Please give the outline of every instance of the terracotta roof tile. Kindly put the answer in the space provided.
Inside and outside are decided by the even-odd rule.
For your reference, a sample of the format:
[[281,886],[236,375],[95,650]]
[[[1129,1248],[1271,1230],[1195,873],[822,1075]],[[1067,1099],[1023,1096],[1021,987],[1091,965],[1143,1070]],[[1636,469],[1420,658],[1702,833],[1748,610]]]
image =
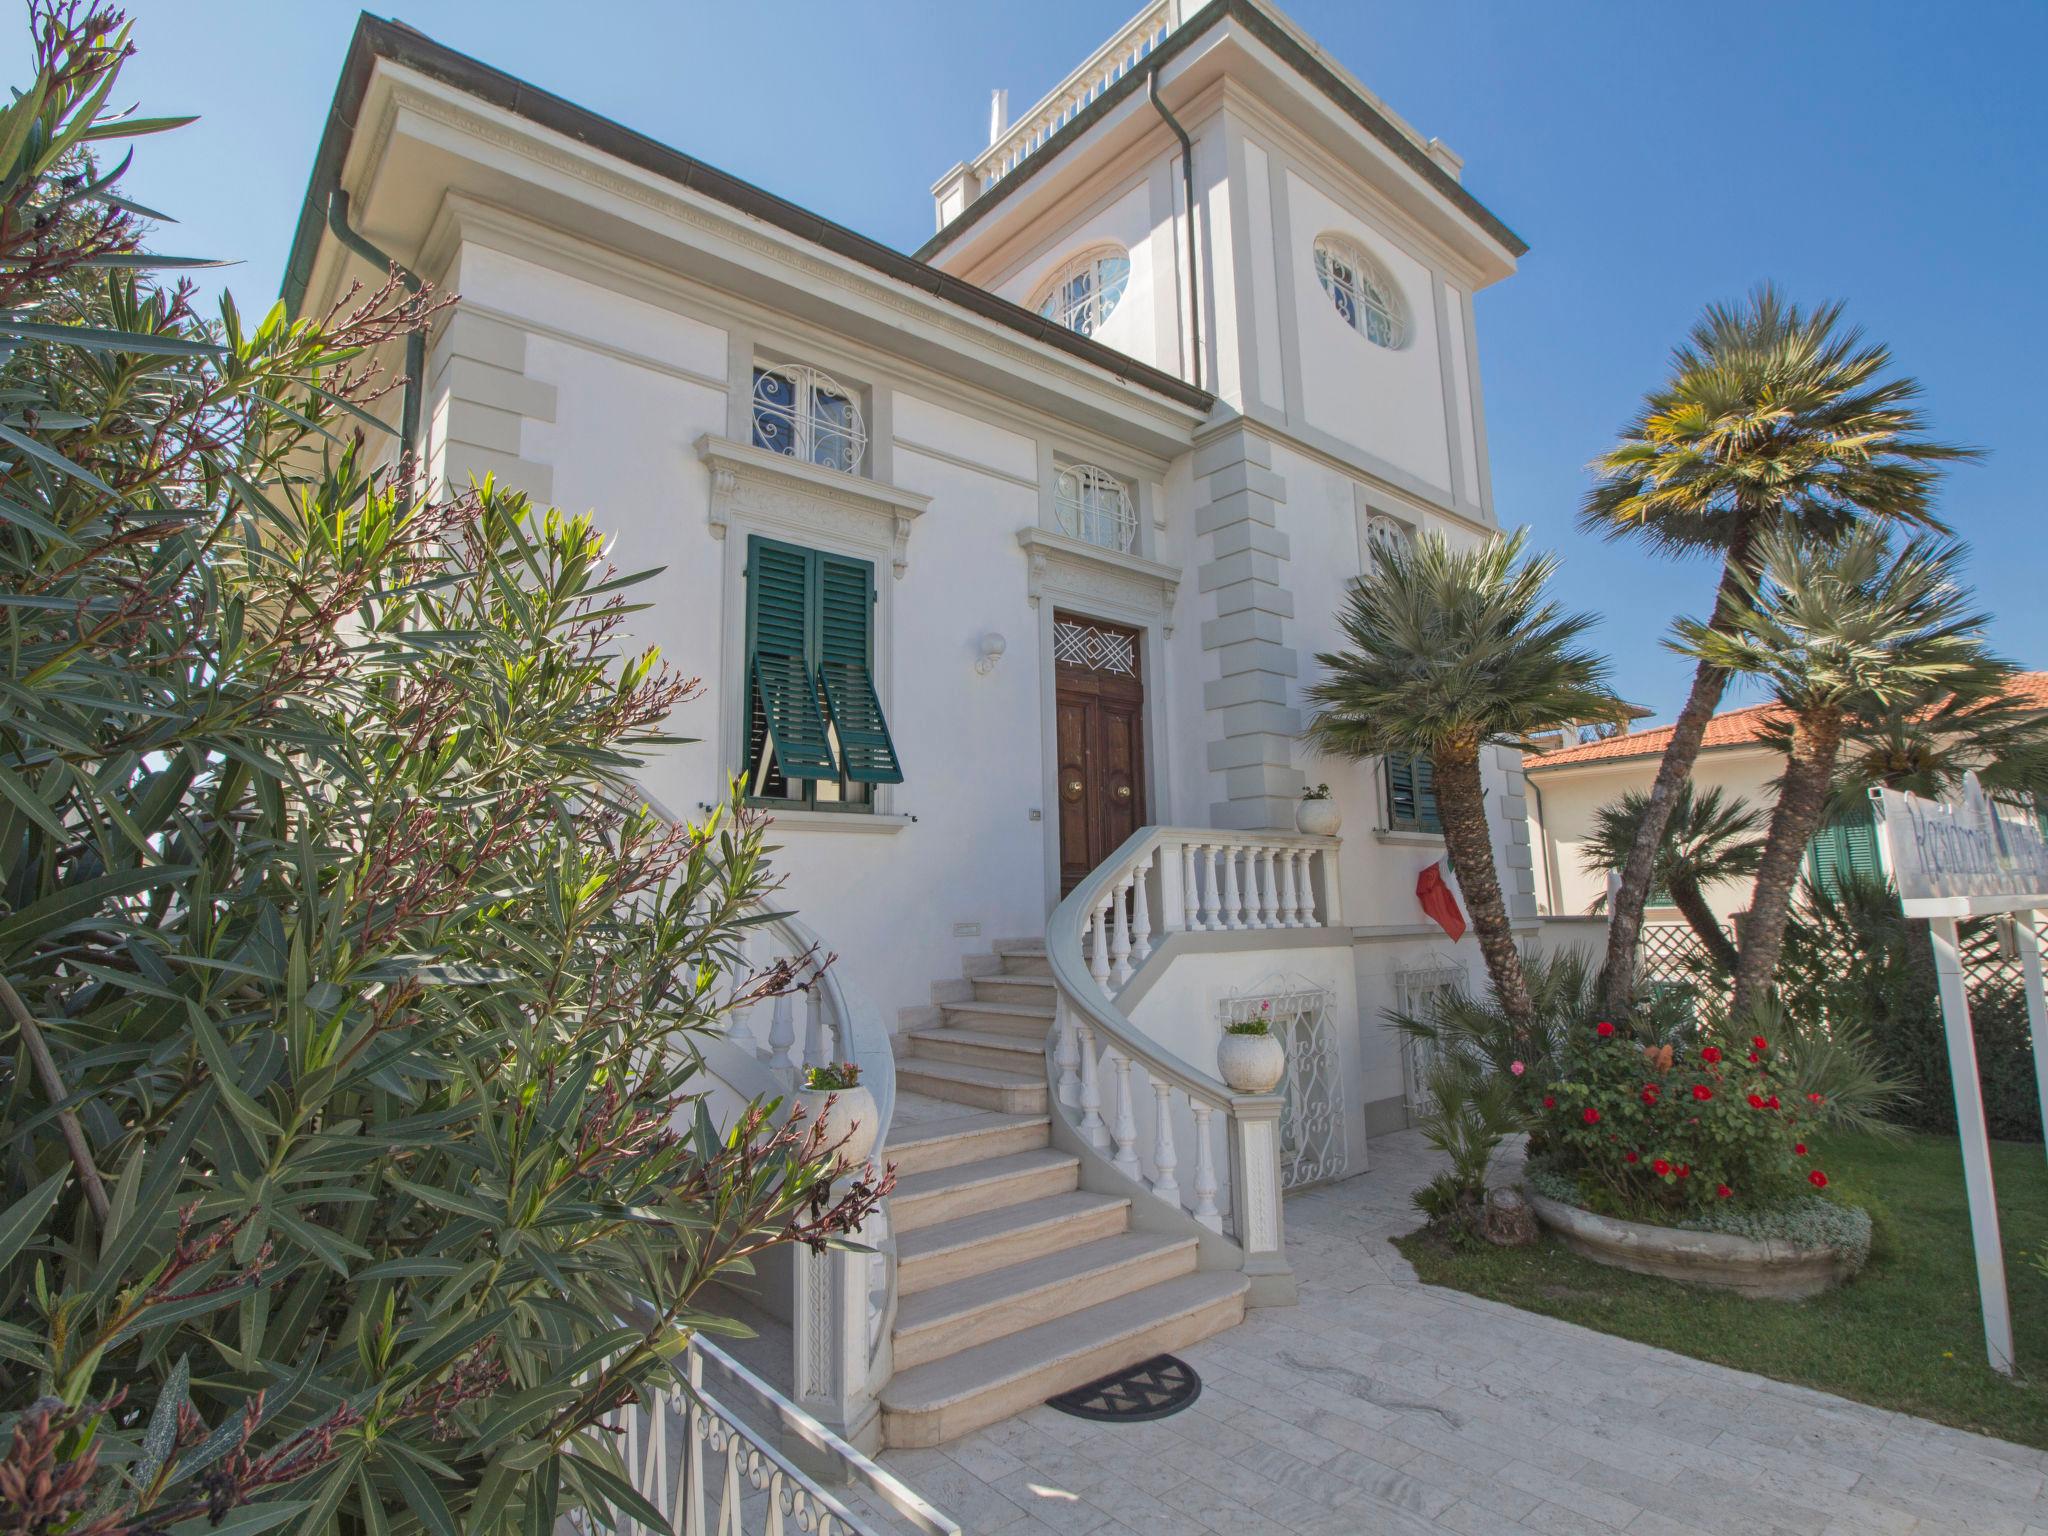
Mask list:
[[[1526,771],[1586,763],[1661,756],[1675,727],[1662,726],[1528,756],[1523,762]],[[1764,703],[1717,714],[1709,721],[1703,736],[1703,749],[1730,747],[1761,740],[1764,727],[1781,712],[1775,703]],[[2048,672],[2037,671],[2015,674],[2010,691],[2027,702],[2048,709]]]

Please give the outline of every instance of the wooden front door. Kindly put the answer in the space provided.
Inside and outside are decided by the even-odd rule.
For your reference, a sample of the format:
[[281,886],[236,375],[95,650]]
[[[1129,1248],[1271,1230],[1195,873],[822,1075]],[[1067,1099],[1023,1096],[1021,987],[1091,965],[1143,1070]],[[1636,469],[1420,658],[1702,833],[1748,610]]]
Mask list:
[[1143,690],[1139,631],[1103,621],[1057,614],[1054,621],[1061,893],[1065,894],[1147,821],[1143,735]]

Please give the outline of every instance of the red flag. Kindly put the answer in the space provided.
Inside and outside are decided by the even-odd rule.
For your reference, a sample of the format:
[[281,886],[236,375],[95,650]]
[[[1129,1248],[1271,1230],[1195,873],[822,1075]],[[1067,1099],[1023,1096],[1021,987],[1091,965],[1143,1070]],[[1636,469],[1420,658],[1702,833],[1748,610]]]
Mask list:
[[1447,861],[1441,860],[1421,870],[1416,885],[1416,894],[1423,911],[1439,925],[1454,943],[1461,938],[1468,926],[1458,899],[1445,877]]

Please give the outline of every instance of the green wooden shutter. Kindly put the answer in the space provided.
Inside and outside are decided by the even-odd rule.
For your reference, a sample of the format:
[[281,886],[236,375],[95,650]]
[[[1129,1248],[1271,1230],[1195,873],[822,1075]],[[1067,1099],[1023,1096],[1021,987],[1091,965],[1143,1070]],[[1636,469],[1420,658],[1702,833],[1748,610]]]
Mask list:
[[1866,808],[1830,819],[1817,829],[1808,848],[1808,877],[1816,889],[1829,897],[1839,896],[1852,877],[1873,880],[1883,878],[1873,814]]
[[1384,759],[1388,790],[1389,825],[1396,828],[1434,833],[1442,831],[1433,784],[1433,766],[1428,758],[1419,755],[1387,754]]
[[756,709],[783,778],[790,780],[836,778],[839,768],[833,756],[812,667],[814,621],[819,587],[818,556],[813,552],[756,536],[749,539],[747,634],[750,707]]
[[820,641],[818,673],[837,738],[840,760],[849,781],[872,784],[902,783],[901,768],[872,678],[873,566],[834,555],[820,556]]

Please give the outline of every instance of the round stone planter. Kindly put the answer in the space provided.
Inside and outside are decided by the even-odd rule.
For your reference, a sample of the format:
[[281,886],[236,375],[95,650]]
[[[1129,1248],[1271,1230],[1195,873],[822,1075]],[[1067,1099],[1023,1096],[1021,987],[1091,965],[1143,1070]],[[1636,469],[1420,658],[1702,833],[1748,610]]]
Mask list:
[[1273,1034],[1233,1034],[1225,1031],[1218,1043],[1218,1069],[1225,1083],[1238,1093],[1265,1094],[1272,1092],[1286,1072],[1285,1048]]
[[1304,835],[1319,836],[1335,836],[1341,827],[1341,812],[1335,799],[1300,800],[1297,807],[1297,827]]
[[838,1155],[856,1168],[860,1167],[874,1150],[877,1138],[878,1107],[871,1091],[863,1084],[851,1088],[835,1090],[799,1089],[795,1097],[811,1121],[823,1119],[825,1123],[825,1141],[828,1146],[846,1136],[846,1140]]
[[1855,1269],[1854,1261],[1830,1248],[1667,1227],[1609,1217],[1525,1191],[1536,1215],[1574,1251],[1595,1262],[1640,1273],[1726,1289],[1760,1299],[1795,1300],[1816,1295],[1844,1281]]

